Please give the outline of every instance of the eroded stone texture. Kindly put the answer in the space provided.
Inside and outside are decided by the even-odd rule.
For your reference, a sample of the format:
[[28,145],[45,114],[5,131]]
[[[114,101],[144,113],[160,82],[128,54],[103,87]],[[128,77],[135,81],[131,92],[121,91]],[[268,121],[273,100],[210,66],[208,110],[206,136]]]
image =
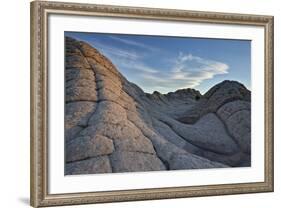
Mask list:
[[112,140],[100,135],[95,135],[91,137],[89,136],[82,137],[78,137],[74,139],[70,142],[66,144],[66,162],[71,162],[75,161],[89,158],[98,156],[111,154],[114,150],[113,142]]
[[107,173],[111,173],[112,171],[109,158],[106,156],[102,156],[100,157],[90,158],[90,159],[79,161],[65,164],[65,174],[67,175],[86,174]]
[[251,150],[251,119],[250,121],[251,116],[249,111],[247,110],[243,110],[235,113],[230,117],[227,119],[226,124],[227,127],[230,133],[233,137],[238,143],[243,151],[246,153],[250,154]]
[[127,151],[140,152],[147,153],[156,154],[154,150],[153,146],[150,140],[144,136],[143,135],[139,135],[141,136],[135,138],[133,137],[127,137],[120,139],[114,139],[114,142],[116,150],[123,151]]
[[237,100],[241,100],[249,102],[251,101],[251,92],[243,85],[238,82],[234,81],[228,81],[228,80],[220,83],[216,85],[212,88],[199,100],[198,104],[194,105],[192,108],[187,110],[183,115],[178,118],[178,120],[185,123],[192,124],[196,122],[199,118],[208,113],[213,113],[217,111],[221,106],[229,102],[231,102]]
[[84,69],[90,69],[91,67],[87,61],[82,55],[74,54],[68,55],[67,53],[65,60],[65,64],[66,70],[70,68],[71,70],[71,68]]
[[183,124],[179,122],[161,114],[157,114],[156,117],[160,120],[168,125],[176,133],[184,139],[189,142],[197,146],[207,150],[223,154],[228,154],[235,153],[239,150],[237,146],[233,140],[227,133],[222,122],[219,120],[215,114],[210,113],[204,116],[196,123],[192,125]]
[[97,109],[94,115],[90,118],[89,123],[90,125],[94,125],[103,122],[103,123],[118,124],[121,122],[126,120],[126,112],[124,108],[123,108],[119,105],[113,102],[105,101],[101,101],[103,102],[99,102]]
[[217,113],[225,123],[228,130],[230,134],[240,146],[243,151],[244,152],[250,154],[251,150],[251,107],[249,102],[241,101],[235,101],[226,104],[221,107],[217,112]]
[[165,170],[166,168],[165,166],[158,157],[152,154],[147,154],[140,152],[117,151],[116,151],[111,155],[111,160],[114,172],[133,172],[148,171]]
[[91,85],[95,85],[95,80],[94,73],[92,69],[82,70],[81,70],[78,68],[72,68],[65,70],[65,81],[67,82],[73,80],[78,80],[82,79],[91,80]]
[[171,170],[184,169],[196,169],[215,168],[220,168],[227,167],[227,166],[220,163],[214,162],[211,161],[194,155],[188,154],[176,154],[172,156],[170,168]]
[[95,109],[96,103],[92,102],[84,101],[80,101],[78,102],[68,103],[66,104],[65,119],[66,129],[71,128],[78,125],[79,126],[86,126],[89,119],[92,113]]
[[79,132],[84,129],[82,127],[87,126],[89,118],[95,109],[96,104],[92,102],[82,101],[78,101],[80,102],[67,103],[65,106],[65,134],[66,142],[68,142],[74,138],[77,134]]
[[77,79],[71,80],[66,82],[66,102],[83,101],[91,101],[95,102],[97,101],[97,97],[96,86],[94,81],[94,77],[93,79]]
[[235,101],[227,103],[220,108],[218,109],[217,113],[220,118],[224,121],[225,121],[236,112],[244,110],[249,111],[251,110],[251,106],[250,102],[238,100]]

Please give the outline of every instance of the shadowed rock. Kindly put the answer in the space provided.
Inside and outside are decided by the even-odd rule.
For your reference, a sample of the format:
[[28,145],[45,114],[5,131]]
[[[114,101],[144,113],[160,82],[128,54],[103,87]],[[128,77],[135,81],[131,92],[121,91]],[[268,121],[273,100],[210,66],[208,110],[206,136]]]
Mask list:
[[111,173],[112,171],[109,158],[106,156],[100,156],[102,157],[97,157],[80,161],[73,162],[71,163],[67,163],[65,167],[65,172],[67,175],[84,174],[106,173]]
[[208,113],[214,113],[221,107],[225,104],[234,101],[239,100],[249,102],[251,101],[251,94],[249,90],[244,86],[238,82],[234,81],[230,81],[226,80],[228,81],[222,81],[224,82],[218,84],[212,88],[205,94],[203,96],[196,105],[189,109],[184,113],[184,116],[179,117],[178,120],[182,122],[192,124],[196,122],[199,118]]
[[104,55],[87,43],[66,37],[65,42],[66,47],[65,56],[65,155],[66,160],[65,175],[119,172],[152,171],[187,169],[220,168],[250,165],[251,135],[250,115],[251,110],[250,101],[250,92],[240,83],[232,81],[225,81],[211,88],[205,95],[201,95],[199,91],[192,89],[182,89],[165,94],[157,92],[150,94],[143,92],[141,88],[127,80]]
[[70,142],[66,144],[66,162],[69,162],[81,160],[88,158],[105,155],[111,154],[114,150],[113,141],[109,139],[104,136],[99,135],[95,135],[95,137],[86,136],[84,137],[78,137]]
[[126,172],[147,171],[153,171],[166,170],[165,166],[157,156],[153,154],[149,154],[140,152],[134,152],[136,151],[131,152],[125,151],[115,151],[111,156],[112,167],[114,172]]

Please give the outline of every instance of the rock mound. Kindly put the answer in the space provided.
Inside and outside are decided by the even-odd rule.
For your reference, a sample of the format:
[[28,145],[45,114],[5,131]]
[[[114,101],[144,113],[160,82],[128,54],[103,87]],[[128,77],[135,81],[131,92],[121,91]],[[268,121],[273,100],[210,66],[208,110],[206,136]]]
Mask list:
[[136,85],[128,81],[105,56],[89,44],[67,37],[65,37],[65,67],[66,86],[65,105],[65,174],[83,174],[121,172],[170,170],[204,168],[217,168],[233,166],[250,166],[250,92],[243,86],[237,82],[226,81],[214,87],[204,95],[194,89],[182,89],[172,93],[164,94],[157,92],[150,94],[145,93]]

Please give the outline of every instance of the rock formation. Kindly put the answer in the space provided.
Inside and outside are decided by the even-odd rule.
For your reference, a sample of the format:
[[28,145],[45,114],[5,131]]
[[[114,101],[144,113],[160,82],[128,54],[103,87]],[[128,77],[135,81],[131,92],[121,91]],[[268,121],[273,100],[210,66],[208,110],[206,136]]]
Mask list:
[[233,167],[250,166],[251,162],[251,117],[250,92],[240,83],[233,81],[225,81],[213,87],[204,95],[193,89],[183,89],[172,93],[164,94],[157,92],[150,94],[144,92],[136,85],[128,81],[105,56],[87,43],[66,37],[65,42],[65,88],[65,171],[65,175],[122,172],[171,170]]

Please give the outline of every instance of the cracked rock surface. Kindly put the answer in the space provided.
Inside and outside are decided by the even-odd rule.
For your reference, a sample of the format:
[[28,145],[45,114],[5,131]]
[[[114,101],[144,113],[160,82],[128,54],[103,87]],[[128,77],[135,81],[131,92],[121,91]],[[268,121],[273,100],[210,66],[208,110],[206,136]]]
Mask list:
[[124,172],[173,170],[186,169],[217,168],[251,166],[251,93],[240,83],[233,81],[225,81],[215,86],[202,96],[199,91],[192,89],[184,89],[166,94],[155,92],[151,94],[143,92],[141,88],[127,80],[104,55],[87,43],[66,37],[65,42],[65,139],[65,175]]

